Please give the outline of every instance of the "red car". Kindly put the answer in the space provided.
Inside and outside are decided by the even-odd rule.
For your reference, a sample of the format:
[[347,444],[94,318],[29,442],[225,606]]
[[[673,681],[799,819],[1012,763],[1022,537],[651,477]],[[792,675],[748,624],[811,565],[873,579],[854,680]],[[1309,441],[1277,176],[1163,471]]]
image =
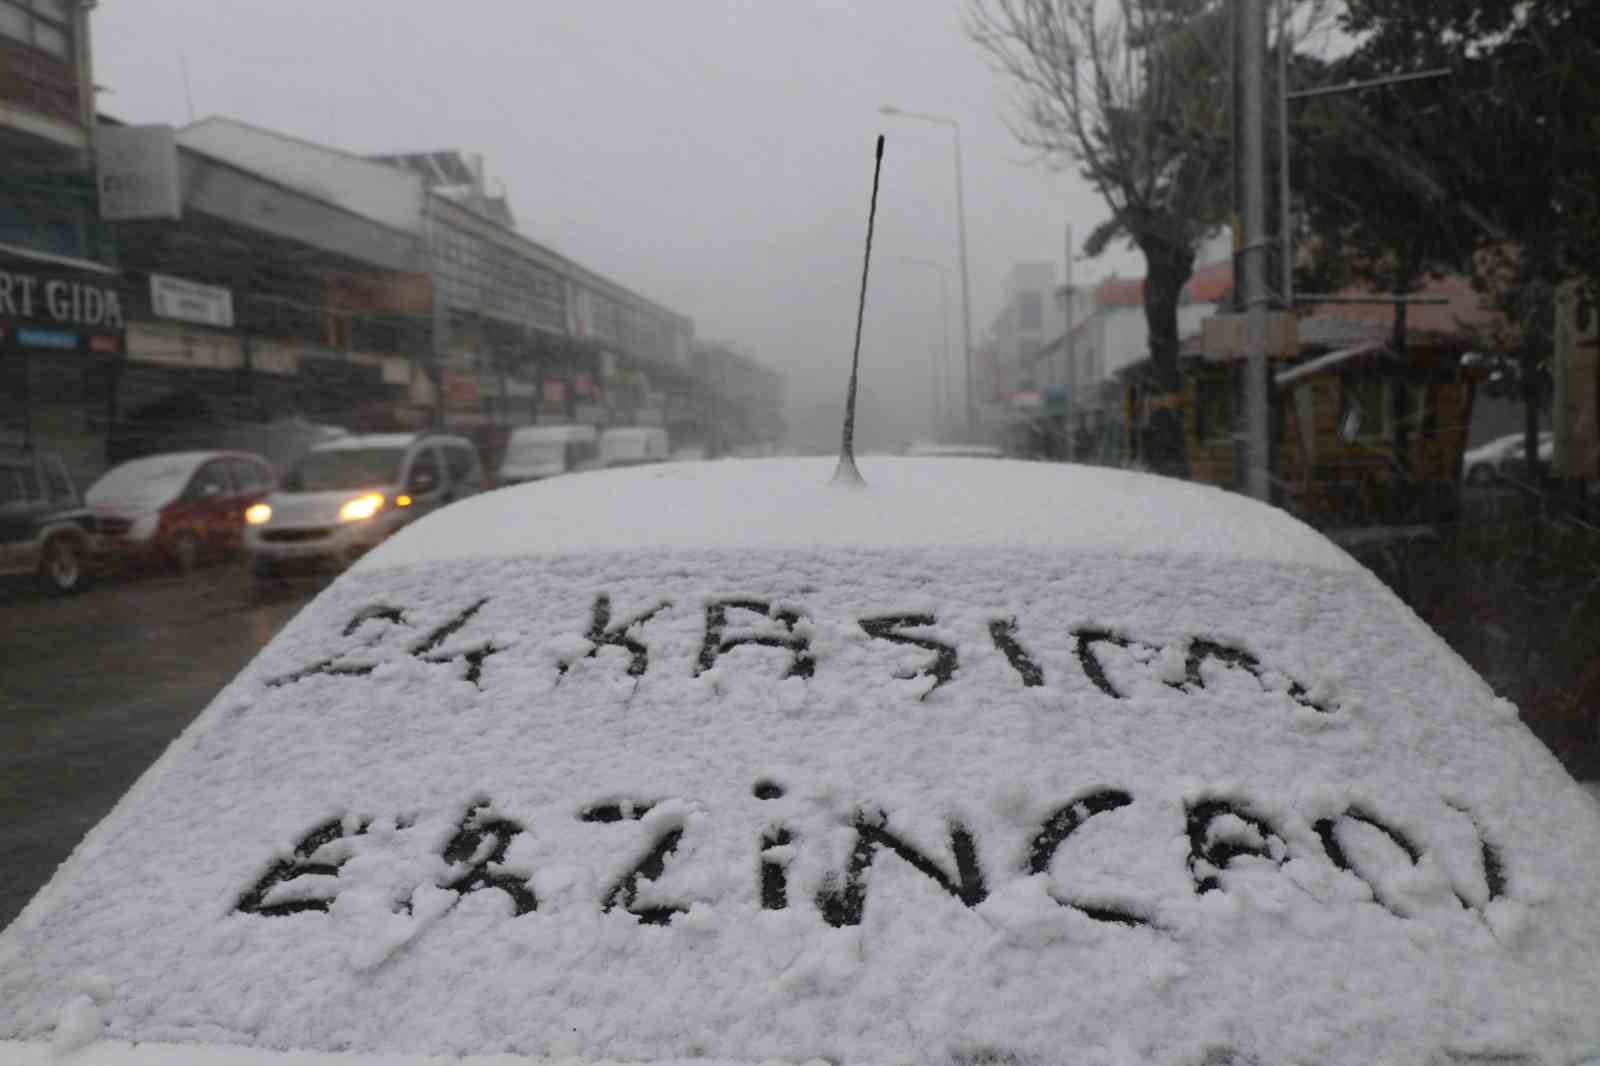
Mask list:
[[270,466],[261,456],[242,452],[215,451],[160,454],[131,461],[111,469],[85,494],[108,554],[132,561],[170,563],[187,572],[206,558],[216,558],[240,548],[245,510],[271,493],[276,481]]

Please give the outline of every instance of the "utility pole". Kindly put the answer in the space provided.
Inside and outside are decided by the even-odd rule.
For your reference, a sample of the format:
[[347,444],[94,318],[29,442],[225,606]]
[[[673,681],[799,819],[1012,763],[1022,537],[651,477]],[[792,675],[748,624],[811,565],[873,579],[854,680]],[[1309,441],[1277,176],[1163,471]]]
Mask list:
[[961,155],[960,132],[959,125],[952,122],[954,133],[955,168],[962,302],[962,313],[964,336],[964,392],[966,403],[967,436],[969,440],[976,440],[978,422],[974,391],[973,354],[970,315],[969,275]]
[[1279,214],[1281,269],[1281,307],[1291,312],[1294,306],[1293,289],[1293,238],[1291,218],[1289,159],[1288,86],[1288,0],[1276,0],[1278,29],[1277,60],[1278,87],[1277,100],[1279,135],[1279,189],[1280,207]]
[[1267,263],[1263,83],[1267,28],[1265,0],[1237,0],[1235,15],[1235,69],[1240,80],[1236,151],[1240,153],[1241,197],[1245,246],[1239,251],[1239,271],[1246,316],[1246,349],[1244,483],[1249,496],[1269,502],[1271,481],[1267,378]]
[[1066,379],[1067,403],[1065,432],[1066,436],[1066,454],[1068,459],[1077,459],[1075,426],[1077,403],[1078,377],[1073,338],[1074,322],[1073,262],[1073,230],[1069,221],[1065,231],[1065,333],[1063,346],[1067,367]]

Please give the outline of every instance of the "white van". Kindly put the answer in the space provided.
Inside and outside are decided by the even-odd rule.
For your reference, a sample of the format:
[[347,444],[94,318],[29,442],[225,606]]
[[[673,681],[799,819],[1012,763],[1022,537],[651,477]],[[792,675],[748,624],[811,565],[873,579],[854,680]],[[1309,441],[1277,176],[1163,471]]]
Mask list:
[[665,461],[670,457],[669,439],[666,430],[658,427],[616,427],[605,430],[599,437],[599,452],[600,464],[604,467],[626,466]]
[[345,564],[423,515],[484,490],[484,475],[477,451],[467,438],[428,433],[394,433],[342,437],[314,447],[297,461],[270,496],[244,510],[244,545],[257,578],[272,578],[283,568],[299,564]]
[[505,486],[583,470],[593,469],[598,466],[598,433],[594,426],[584,424],[531,426],[518,428],[511,433],[498,474],[498,485]]

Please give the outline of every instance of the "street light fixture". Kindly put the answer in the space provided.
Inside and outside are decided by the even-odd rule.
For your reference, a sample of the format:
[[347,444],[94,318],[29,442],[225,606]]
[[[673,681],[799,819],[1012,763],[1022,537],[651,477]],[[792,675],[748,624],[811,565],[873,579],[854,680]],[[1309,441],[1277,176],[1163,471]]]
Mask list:
[[962,172],[960,125],[955,119],[939,115],[905,110],[884,104],[879,110],[882,115],[949,126],[953,132],[955,175],[964,340],[964,391],[968,437],[976,436],[977,424],[973,385],[973,357],[970,315],[970,284],[966,245],[966,229]]
[[934,260],[910,256],[894,256],[894,260],[901,263],[930,268],[937,272],[940,287],[941,329],[942,352],[938,378],[943,414],[940,418],[939,430],[941,437],[948,431],[948,422],[952,408],[949,383],[948,305],[947,274],[944,264]]

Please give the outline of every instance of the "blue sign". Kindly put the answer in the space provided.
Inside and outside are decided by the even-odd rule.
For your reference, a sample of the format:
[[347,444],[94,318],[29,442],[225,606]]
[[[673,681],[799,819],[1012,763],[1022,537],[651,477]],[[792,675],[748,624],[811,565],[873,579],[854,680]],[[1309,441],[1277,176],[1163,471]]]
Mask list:
[[17,332],[18,344],[27,347],[49,348],[67,351],[76,351],[79,345],[77,333],[54,330],[27,328],[19,328]]

